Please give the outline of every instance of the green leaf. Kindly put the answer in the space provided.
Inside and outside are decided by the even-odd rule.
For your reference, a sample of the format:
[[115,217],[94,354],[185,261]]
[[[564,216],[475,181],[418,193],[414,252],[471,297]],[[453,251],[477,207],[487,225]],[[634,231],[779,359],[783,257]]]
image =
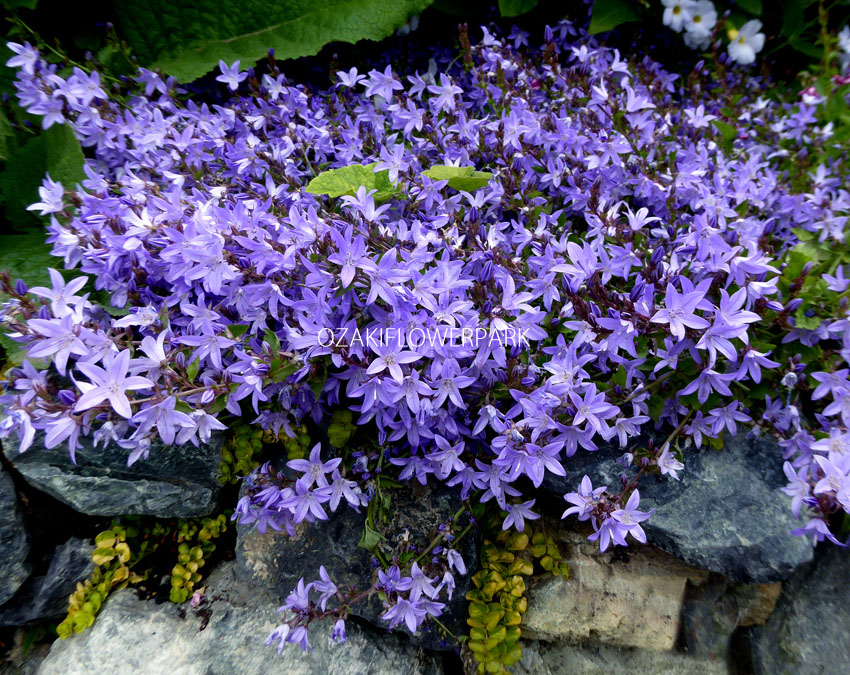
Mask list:
[[32,10],[36,9],[39,0],[2,0],[2,6],[7,9],[25,9]]
[[802,0],[787,0],[783,3],[782,12],[782,22],[780,34],[786,38],[790,38],[800,34],[804,29],[805,25],[804,20],[804,10],[806,3]]
[[438,165],[430,167],[421,174],[434,180],[447,180],[450,187],[460,191],[470,192],[485,187],[493,176],[491,172],[481,172],[475,171],[474,167],[460,167],[445,165]]
[[54,124],[44,132],[47,167],[47,171],[53,180],[61,182],[66,190],[73,190],[76,184],[86,178],[83,168],[85,159],[79,142],[70,126],[65,124]]
[[237,339],[243,336],[248,330],[250,326],[246,324],[232,324],[227,326],[227,330],[231,335],[232,337]]
[[796,326],[803,329],[814,330],[818,328],[822,322],[822,319],[816,316],[810,317],[806,316],[805,312],[807,311],[804,305],[797,309],[795,314]]
[[798,38],[793,38],[789,40],[790,46],[797,51],[811,58],[819,58],[823,56],[823,49],[812,43]]
[[815,236],[815,234],[807,230],[800,228],[791,228],[792,233],[802,242],[805,242],[813,240]]
[[0,161],[6,161],[14,147],[12,143],[14,132],[11,123],[5,113],[0,109]]
[[385,538],[379,533],[370,528],[368,524],[364,524],[364,530],[358,543],[358,547],[368,550],[374,550],[377,545]]
[[730,145],[737,135],[738,131],[734,126],[720,120],[713,120],[712,123],[721,135],[723,145],[726,146]]
[[514,17],[522,15],[530,11],[536,7],[538,3],[538,0],[499,0],[498,4],[500,13],[502,17]]
[[[2,191],[5,203],[5,219],[18,228],[25,228],[40,225],[41,221],[37,215],[26,210],[29,205],[38,201],[38,189],[47,171],[47,163],[44,134],[30,138],[12,152],[0,177],[0,191]],[[8,245],[4,242],[3,249]]]
[[595,0],[592,9],[592,15],[589,30],[590,34],[596,34],[609,31],[624,23],[640,20],[640,15],[635,4],[632,0]]
[[189,382],[193,382],[197,376],[200,366],[200,359],[197,357],[192,361],[187,368],[187,377]]
[[373,172],[378,163],[373,163],[368,165],[352,165],[323,172],[311,180],[305,189],[310,194],[325,194],[332,197],[339,197],[343,195],[354,195],[360,187],[364,187],[368,190],[376,190],[377,192],[374,196],[376,200],[382,196],[388,196],[396,190],[389,179],[389,171]]
[[737,6],[747,12],[756,16],[760,16],[762,12],[762,4],[761,0],[737,0]]
[[276,59],[291,59],[315,54],[327,43],[336,41],[354,43],[362,39],[381,40],[408,22],[410,16],[419,13],[431,4],[432,0],[235,0],[196,0],[192,2],[175,2],[171,0],[126,0],[112,4],[122,35],[143,64],[153,64],[183,82],[194,80],[215,68],[220,58],[229,64],[239,59],[244,69],[266,56],[269,48],[274,48]]

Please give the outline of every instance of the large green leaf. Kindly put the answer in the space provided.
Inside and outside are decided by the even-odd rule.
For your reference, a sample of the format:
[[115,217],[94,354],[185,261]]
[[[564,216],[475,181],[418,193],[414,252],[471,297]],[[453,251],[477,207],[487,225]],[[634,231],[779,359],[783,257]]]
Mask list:
[[44,132],[47,170],[53,180],[61,182],[66,190],[71,190],[86,177],[83,168],[85,159],[79,142],[68,124],[54,125]]
[[392,194],[395,189],[389,178],[388,170],[373,172],[378,163],[373,163],[368,165],[352,165],[336,169],[327,170],[312,179],[305,189],[307,193],[339,197],[345,195],[354,195],[360,187],[364,187],[368,190],[376,190],[375,199],[379,200]]
[[265,56],[269,48],[275,48],[276,58],[285,59],[315,54],[327,43],[337,41],[353,43],[362,39],[381,40],[406,23],[411,15],[419,13],[431,4],[432,0],[197,0],[191,2],[175,2],[171,0],[123,0],[114,4],[122,33],[142,62],[157,66],[182,81],[191,81],[214,69],[220,58],[229,64],[239,59],[246,68]]
[[756,16],[760,16],[762,12],[762,4],[761,0],[737,0],[737,6],[738,6],[745,11]]
[[622,24],[639,20],[640,16],[637,7],[636,0],[595,0],[592,9],[592,14],[589,29],[590,34],[596,34],[612,30]]
[[84,156],[79,142],[68,125],[53,125],[47,130],[26,140],[22,145],[13,149],[7,147],[8,159],[0,177],[0,188],[5,204],[6,220],[18,228],[32,227],[39,222],[39,216],[26,210],[28,206],[38,200],[38,191],[47,173],[54,180],[61,182],[66,190],[70,190],[85,177],[83,170]]
[[38,188],[47,173],[47,156],[45,146],[45,136],[41,134],[30,138],[19,147],[12,151],[0,176],[0,192],[2,192],[5,209],[5,219],[17,228],[38,226],[39,217],[25,208],[38,200]]
[[528,12],[535,8],[538,4],[538,0],[499,0],[498,5],[501,16],[506,17],[514,17],[519,16]]
[[470,192],[485,187],[493,176],[491,172],[479,172],[474,170],[474,167],[461,167],[446,165],[435,165],[424,171],[422,173],[433,180],[447,180],[450,187],[460,191]]
[[[0,270],[9,270],[12,280],[23,279],[30,287],[40,285],[50,286],[50,279],[47,267],[61,268],[61,260],[50,255],[51,246],[46,243],[46,235],[43,230],[38,229],[22,234],[4,234],[0,239]],[[0,345],[4,348],[6,361],[20,361],[21,352],[20,345],[6,337],[4,329],[0,329]],[[0,300],[4,299],[0,294]]]

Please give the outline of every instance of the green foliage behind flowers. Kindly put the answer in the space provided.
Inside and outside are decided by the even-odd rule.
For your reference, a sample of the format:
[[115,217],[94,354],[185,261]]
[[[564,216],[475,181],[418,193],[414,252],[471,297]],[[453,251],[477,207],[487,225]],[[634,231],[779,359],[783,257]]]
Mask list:
[[[236,424],[231,427],[232,434],[222,448],[222,460],[219,466],[219,482],[224,485],[236,483],[239,477],[247,475],[257,467],[258,463],[254,458],[262,449],[264,438],[262,430],[257,428],[253,428],[246,424]],[[277,439],[271,438],[266,442],[271,442]]]
[[227,526],[227,518],[225,514],[220,514],[215,518],[191,519],[181,519],[178,523],[176,531],[178,544],[177,553],[177,562],[171,570],[171,582],[170,601],[177,603],[185,602],[195,590],[202,577],[199,571],[216,548],[214,541],[222,535]]
[[528,523],[522,533],[514,529],[501,530],[502,517],[492,515],[485,520],[486,533],[480,556],[480,569],[472,577],[475,588],[465,596],[470,602],[468,623],[470,630],[467,646],[477,663],[477,672],[498,673],[517,663],[523,654],[520,643],[522,616],[527,611],[526,585],[525,578],[534,574],[535,564],[547,572],[565,577],[569,575],[569,567],[563,560],[555,541],[541,528],[537,531]]
[[91,626],[103,603],[112,591],[141,583],[162,574],[167,560],[176,561],[170,570],[170,601],[177,603],[187,601],[203,577],[199,571],[217,547],[214,542],[227,530],[227,515],[223,513],[215,517],[172,520],[151,519],[138,516],[128,516],[114,520],[112,526],[95,537],[95,549],[91,558],[97,566],[89,579],[77,584],[76,590],[70,596],[67,616],[57,627],[58,636],[64,639]]
[[362,39],[380,40],[406,24],[411,15],[417,14],[430,5],[432,0],[354,0],[202,0],[190,4],[155,0],[144,2],[131,0],[115,4],[119,26],[141,61],[159,68],[182,81],[191,81],[212,70],[221,59],[227,62],[242,61],[247,65],[261,59],[272,47],[279,58],[294,58],[317,53],[322,46],[333,41],[354,43]]

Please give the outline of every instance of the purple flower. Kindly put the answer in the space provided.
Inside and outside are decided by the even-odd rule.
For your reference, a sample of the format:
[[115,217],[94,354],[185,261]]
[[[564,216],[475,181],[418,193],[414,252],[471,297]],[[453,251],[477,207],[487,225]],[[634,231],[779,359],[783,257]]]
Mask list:
[[509,512],[503,523],[502,529],[507,530],[512,527],[521,533],[524,529],[525,520],[536,520],[541,516],[530,509],[534,506],[535,500],[533,499],[520,504],[507,504],[506,510]]
[[403,622],[411,633],[416,633],[420,624],[424,621],[428,613],[419,603],[415,603],[403,598],[399,598],[395,605],[391,606],[381,617],[384,620],[389,622],[389,628],[392,629]]
[[564,511],[561,517],[562,519],[573,514],[577,515],[579,521],[585,521],[590,519],[595,506],[602,495],[606,492],[607,486],[603,486],[598,488],[593,488],[591,480],[586,474],[580,484],[577,492],[568,493],[564,495],[564,499],[569,503],[573,505]]
[[347,642],[347,636],[345,620],[339,619],[335,622],[331,638],[335,643],[340,644]]
[[301,459],[291,460],[287,462],[287,466],[304,474],[298,479],[297,483],[308,489],[315,484],[321,487],[328,487],[329,483],[325,475],[334,472],[340,464],[342,460],[341,458],[335,458],[323,463],[321,459],[321,443],[317,443],[312,449],[307,460]]
[[126,392],[144,389],[153,388],[154,384],[151,380],[138,376],[126,376],[130,363],[130,352],[126,350],[120,352],[115,356],[109,356],[105,362],[106,369],[89,363],[78,363],[77,368],[92,381],[88,382],[77,382],[77,385],[83,393],[73,409],[77,412],[88,410],[107,400],[115,412],[125,418],[132,418],[132,412]]
[[583,399],[575,393],[570,394],[571,401],[576,408],[576,413],[572,424],[576,426],[586,422],[586,426],[603,435],[608,428],[604,420],[618,414],[619,410],[614,406],[607,403],[603,392],[597,393],[595,384],[590,384],[586,390]]
[[379,580],[379,586],[387,592],[401,592],[410,590],[412,586],[412,579],[409,577],[403,577],[399,569],[395,564],[388,568],[386,572],[379,570],[378,574]]
[[240,72],[240,61],[238,60],[233,63],[232,66],[228,66],[224,61],[219,60],[219,68],[221,72],[215,79],[219,82],[225,83],[231,91],[236,91],[240,83],[246,79],[249,73],[245,72]]
[[837,268],[835,276],[827,274],[823,274],[822,277],[827,283],[827,288],[832,291],[839,293],[844,293],[850,286],[850,279],[844,278],[843,266],[839,265]]
[[672,285],[668,285],[665,296],[665,308],[657,311],[651,318],[652,323],[660,323],[668,325],[672,334],[680,341],[684,339],[686,327],[697,329],[707,328],[710,324],[706,320],[696,315],[695,311],[703,300],[705,293],[697,290],[680,294]]
[[683,463],[677,460],[673,452],[671,451],[669,442],[664,444],[662,453],[657,457],[657,464],[662,475],[669,475],[675,479],[679,480],[677,472],[684,469]]

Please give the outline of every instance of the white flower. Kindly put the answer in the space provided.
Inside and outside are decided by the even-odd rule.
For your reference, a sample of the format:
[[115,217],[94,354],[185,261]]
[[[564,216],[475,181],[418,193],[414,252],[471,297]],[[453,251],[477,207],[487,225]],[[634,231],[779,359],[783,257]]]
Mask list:
[[850,54],[850,25],[845,25],[842,29],[838,34],[838,45],[846,54]]
[[681,32],[686,21],[690,19],[695,5],[694,0],[662,0],[665,10],[663,16],[663,24],[677,32]]
[[838,45],[843,53],[838,55],[843,70],[850,68],[850,25],[845,25],[838,34]]
[[762,23],[758,20],[751,20],[744,24],[738,31],[732,30],[728,33],[731,41],[728,47],[728,52],[730,57],[739,64],[746,65],[754,63],[756,54],[762,50],[765,39],[765,35],[759,31],[762,27]]
[[717,13],[713,4],[710,0],[699,0],[694,6],[690,13],[690,17],[686,19],[684,25],[687,32],[686,39],[689,35],[693,39],[708,40],[717,21]]
[[684,469],[684,464],[677,460],[675,455],[670,450],[669,443],[665,443],[662,454],[658,457],[657,462],[662,475],[670,475],[673,479],[680,480],[676,472]]

